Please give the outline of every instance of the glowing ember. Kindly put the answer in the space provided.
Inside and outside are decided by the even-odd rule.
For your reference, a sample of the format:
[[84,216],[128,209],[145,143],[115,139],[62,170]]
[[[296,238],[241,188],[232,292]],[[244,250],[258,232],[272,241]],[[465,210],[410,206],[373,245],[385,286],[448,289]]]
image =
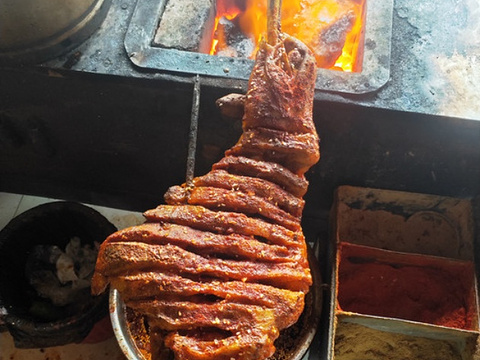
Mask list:
[[[363,32],[365,0],[282,0],[282,31],[300,39],[310,47],[315,54],[318,67],[357,72],[361,71],[361,45],[363,41]],[[249,0],[217,0],[217,13],[214,36],[210,54],[214,55],[233,56],[253,58],[258,42],[266,30],[266,17],[267,1]]]

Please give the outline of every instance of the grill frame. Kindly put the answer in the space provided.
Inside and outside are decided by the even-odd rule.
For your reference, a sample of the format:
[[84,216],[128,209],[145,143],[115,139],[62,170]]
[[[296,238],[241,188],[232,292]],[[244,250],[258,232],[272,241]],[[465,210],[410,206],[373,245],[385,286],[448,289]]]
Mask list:
[[[130,60],[138,67],[155,71],[164,71],[179,74],[196,74],[215,78],[221,87],[223,82],[234,80],[246,83],[250,75],[254,61],[246,58],[235,58],[211,55],[174,49],[163,48],[153,44],[155,33],[164,11],[167,0],[153,0],[137,2],[125,36],[124,45]],[[364,54],[362,72],[351,73],[319,68],[317,72],[316,90],[336,92],[351,94],[362,94],[372,92],[379,89],[387,83],[390,77],[390,66],[393,13],[393,0],[367,0],[366,7],[366,20],[364,38]],[[158,13],[158,17],[151,16]]]

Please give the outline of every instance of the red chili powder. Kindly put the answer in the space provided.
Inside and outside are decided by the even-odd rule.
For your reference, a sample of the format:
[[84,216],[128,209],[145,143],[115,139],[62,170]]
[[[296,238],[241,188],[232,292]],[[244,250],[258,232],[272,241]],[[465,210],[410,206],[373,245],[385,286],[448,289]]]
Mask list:
[[473,276],[473,264],[466,262],[455,262],[445,259],[445,264],[441,264],[441,259],[434,259],[419,255],[397,254],[388,262],[388,252],[384,252],[380,256],[375,256],[375,250],[383,252],[379,249],[369,249],[365,247],[343,243],[340,248],[337,295],[339,310],[356,313],[409,320],[462,329],[472,329],[475,309],[472,290]]

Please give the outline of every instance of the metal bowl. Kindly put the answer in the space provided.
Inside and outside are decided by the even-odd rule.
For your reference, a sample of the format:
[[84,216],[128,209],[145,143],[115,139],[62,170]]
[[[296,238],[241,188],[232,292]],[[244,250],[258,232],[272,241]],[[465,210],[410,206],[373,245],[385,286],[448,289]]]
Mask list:
[[46,60],[67,52],[87,39],[101,24],[106,16],[112,0],[3,0],[0,3],[0,64],[22,62],[34,63]]
[[[269,359],[274,360],[301,360],[308,350],[316,333],[320,318],[322,306],[322,291],[321,277],[318,262],[312,250],[309,247],[309,260],[313,282],[310,291],[306,296],[305,301],[305,308],[297,323],[280,333],[280,337],[276,340],[275,345],[277,349],[276,353]],[[119,345],[127,360],[147,360],[131,334],[130,327],[131,323],[127,317],[127,309],[118,291],[114,289],[110,289],[109,301],[110,305],[110,313],[113,330]]]

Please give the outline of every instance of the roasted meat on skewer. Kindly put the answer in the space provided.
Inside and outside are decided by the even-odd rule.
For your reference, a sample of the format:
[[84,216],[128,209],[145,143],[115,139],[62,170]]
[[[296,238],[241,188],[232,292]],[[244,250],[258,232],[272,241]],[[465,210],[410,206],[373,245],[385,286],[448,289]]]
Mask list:
[[274,342],[280,332],[297,321],[304,308],[304,298],[312,283],[305,240],[301,227],[301,216],[308,183],[303,174],[319,160],[319,142],[312,118],[312,111],[315,76],[315,58],[303,44],[285,34],[279,34],[276,44],[261,43],[246,95],[242,137],[208,173],[180,186],[172,186],[165,195],[166,204],[145,212],[147,223],[113,233],[101,246],[92,285],[92,292],[99,295],[109,284],[118,290],[125,304],[147,320],[151,338],[152,358],[161,358],[168,349],[176,360],[259,360],[269,358],[275,351]]

